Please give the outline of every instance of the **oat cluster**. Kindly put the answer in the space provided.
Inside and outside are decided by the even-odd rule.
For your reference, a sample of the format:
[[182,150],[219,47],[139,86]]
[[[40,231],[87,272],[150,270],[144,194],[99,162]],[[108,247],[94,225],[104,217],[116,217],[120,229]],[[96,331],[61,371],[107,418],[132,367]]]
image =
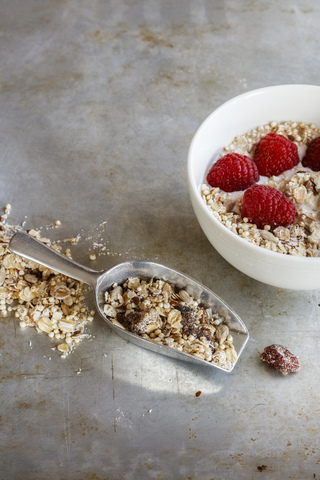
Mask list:
[[160,279],[151,279],[145,280],[134,277],[127,279],[123,285],[114,284],[110,290],[105,292],[105,298],[104,313],[113,323],[136,334],[141,337],[216,364],[230,370],[238,357],[233,344],[233,339],[225,322],[228,318],[228,313],[225,308],[221,308],[214,312],[202,305],[184,290],[178,290],[175,286]]
[[[262,178],[259,183],[271,186],[283,192],[294,204],[296,208],[296,220],[294,224],[288,227],[277,227],[273,229],[267,225],[262,229],[258,229],[256,225],[249,222],[247,218],[242,218],[241,213],[243,192],[226,193],[218,188],[213,188],[206,184],[201,185],[202,198],[215,217],[228,229],[253,244],[281,254],[311,257],[320,257],[320,218],[318,213],[320,205],[320,172],[314,172],[308,168],[302,166],[301,161],[297,166],[276,177]],[[283,135],[297,144],[301,152],[316,138],[320,135],[320,130],[315,125],[293,122],[285,122],[281,123],[271,122],[270,124],[262,126],[234,139],[230,145],[225,147],[221,155],[231,152],[252,156],[256,146],[262,137],[271,132]]]
[[[0,228],[0,313],[3,317],[13,313],[19,319],[20,327],[34,327],[38,332],[42,332],[55,341],[54,346],[65,356],[86,336],[84,332],[85,325],[93,320],[94,311],[90,311],[86,304],[82,284],[77,281],[30,261],[10,252],[8,247],[11,237],[17,228],[6,225],[5,220],[11,209],[7,206],[5,215],[1,217]],[[28,233],[44,243],[59,251],[59,247],[51,244],[50,240],[42,238],[38,231],[32,230]],[[64,253],[71,258],[70,248]]]

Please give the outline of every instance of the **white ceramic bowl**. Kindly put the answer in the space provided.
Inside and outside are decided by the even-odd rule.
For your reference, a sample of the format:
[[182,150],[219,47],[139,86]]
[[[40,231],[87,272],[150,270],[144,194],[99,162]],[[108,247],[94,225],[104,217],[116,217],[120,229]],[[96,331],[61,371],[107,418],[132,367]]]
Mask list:
[[300,290],[309,290],[320,289],[320,258],[301,257],[279,254],[251,244],[244,239],[231,232],[218,221],[209,210],[201,198],[200,187],[205,181],[206,174],[214,159],[218,157],[223,147],[231,143],[234,138],[258,126],[267,124],[271,121],[301,121],[307,123],[313,123],[320,127],[320,87],[305,85],[283,85],[258,89],[238,96],[228,101],[218,108],[201,124],[194,137],[189,149],[187,165],[188,184],[192,203],[196,216],[207,238],[218,252],[231,264],[240,271],[257,280],[276,287]]

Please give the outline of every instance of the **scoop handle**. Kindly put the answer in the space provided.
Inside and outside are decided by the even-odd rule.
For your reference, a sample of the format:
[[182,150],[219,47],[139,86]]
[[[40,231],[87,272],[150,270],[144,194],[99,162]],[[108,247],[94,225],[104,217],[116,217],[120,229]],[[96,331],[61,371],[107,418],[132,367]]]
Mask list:
[[78,280],[91,286],[95,289],[97,281],[102,272],[96,271],[82,265],[70,259],[26,233],[22,231],[18,231],[12,238],[9,244],[10,251],[21,256],[72,278]]

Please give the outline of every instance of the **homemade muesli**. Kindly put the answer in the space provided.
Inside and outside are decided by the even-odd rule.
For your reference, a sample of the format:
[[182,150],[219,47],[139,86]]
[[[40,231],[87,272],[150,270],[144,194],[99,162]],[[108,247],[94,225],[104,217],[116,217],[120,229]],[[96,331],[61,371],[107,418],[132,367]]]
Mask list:
[[[39,332],[45,333],[50,338],[56,341],[55,346],[62,356],[66,356],[86,335],[84,331],[86,324],[92,321],[95,312],[86,305],[83,287],[81,283],[10,252],[8,246],[13,234],[21,227],[11,226],[5,223],[12,206],[7,205],[0,222],[0,313],[3,317],[13,313],[19,320],[20,327],[33,327]],[[56,245],[51,243],[49,239],[42,238],[39,231],[31,230],[27,233],[57,250],[62,250]],[[71,251],[67,248],[65,252],[66,256],[71,257]]]
[[105,292],[105,298],[104,313],[113,323],[144,338],[221,366],[230,370],[237,358],[237,354],[233,345],[233,339],[225,322],[228,318],[228,311],[223,308],[217,311],[207,308],[189,295],[186,290],[179,290],[173,285],[161,279],[150,279],[146,280],[132,277],[126,280],[123,285],[114,284],[110,290]]
[[[258,246],[283,254],[312,257],[320,257],[320,218],[319,214],[320,200],[320,172],[314,172],[309,168],[303,167],[300,160],[298,165],[278,176],[264,177],[260,176],[260,184],[268,185],[281,191],[294,203],[296,210],[296,217],[294,223],[287,227],[279,226],[272,229],[269,224],[259,229],[256,225],[249,222],[247,218],[241,218],[243,191],[227,193],[218,188],[203,184],[201,190],[203,200],[216,218],[227,228],[235,234]],[[283,135],[298,146],[299,156],[301,161],[308,146],[316,138],[320,136],[320,129],[313,124],[307,124],[289,121],[281,123],[272,122],[267,125],[261,126],[239,137],[235,137],[234,141],[222,151],[221,157],[228,153],[233,152],[249,156],[251,159],[258,143],[264,136],[272,132]]]

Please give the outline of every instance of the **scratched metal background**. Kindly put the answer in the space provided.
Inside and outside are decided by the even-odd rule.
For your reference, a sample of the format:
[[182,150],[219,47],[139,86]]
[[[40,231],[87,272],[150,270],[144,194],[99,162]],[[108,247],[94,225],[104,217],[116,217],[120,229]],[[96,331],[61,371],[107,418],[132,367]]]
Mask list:
[[[185,165],[188,146],[197,127],[212,110],[233,96],[258,87],[288,83],[319,84],[320,47],[319,42],[320,4],[311,0],[191,0],[0,0],[0,196],[2,204],[12,203],[11,224],[26,222],[26,227],[45,227],[60,219],[62,229],[43,230],[52,238],[64,238],[81,233],[81,241],[73,249],[74,259],[104,269],[126,259],[151,259],[186,272],[217,292],[240,314],[252,335],[238,367],[230,375],[184,364],[138,348],[112,333],[98,317],[88,329],[92,336],[64,360],[52,349],[54,342],[30,329],[21,329],[14,318],[1,319],[0,448],[0,480],[145,480],[320,479],[320,428],[319,377],[320,373],[319,292],[288,292],[257,283],[229,266],[210,246],[195,220],[187,191]],[[258,360],[263,347],[274,342],[285,344],[301,357],[302,369],[300,374],[283,377]],[[87,256],[94,242],[106,244],[109,255],[102,255],[93,264]]]

